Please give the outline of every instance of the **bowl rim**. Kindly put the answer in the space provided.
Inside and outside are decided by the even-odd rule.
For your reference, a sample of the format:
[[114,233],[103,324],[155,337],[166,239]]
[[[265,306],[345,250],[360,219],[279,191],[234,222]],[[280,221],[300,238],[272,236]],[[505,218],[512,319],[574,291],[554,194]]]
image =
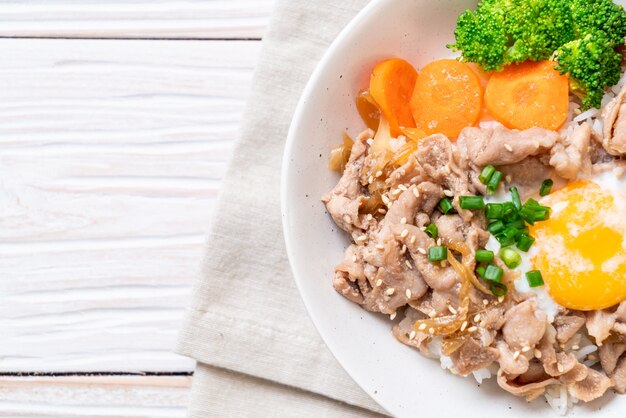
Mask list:
[[319,319],[312,314],[311,300],[302,287],[295,268],[296,262],[295,255],[293,251],[294,241],[290,235],[287,221],[290,210],[287,203],[288,199],[288,182],[290,175],[294,169],[290,159],[296,142],[296,132],[306,116],[305,109],[307,100],[314,91],[314,87],[321,82],[323,71],[334,56],[337,49],[340,49],[343,44],[348,42],[353,30],[371,15],[376,13],[379,9],[384,7],[392,0],[372,0],[358,12],[340,32],[327,49],[313,71],[300,97],[291,121],[282,158],[280,182],[281,220],[286,250],[292,276],[308,314],[318,333],[336,360],[357,385],[373,400],[387,411],[392,411],[391,405],[387,406],[383,399],[373,396],[364,384],[355,378],[354,374],[341,362],[329,342],[331,338],[325,331]]

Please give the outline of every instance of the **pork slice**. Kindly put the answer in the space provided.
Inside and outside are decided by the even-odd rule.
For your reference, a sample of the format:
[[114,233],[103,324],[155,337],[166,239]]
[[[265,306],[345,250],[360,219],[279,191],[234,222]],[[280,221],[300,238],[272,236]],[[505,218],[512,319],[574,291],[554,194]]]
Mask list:
[[545,165],[539,157],[529,157],[515,164],[501,166],[497,168],[501,171],[505,178],[510,177],[519,191],[522,197],[534,195],[541,186],[541,182],[548,178],[552,178],[552,167]]
[[457,242],[465,242],[465,233],[466,225],[459,215],[444,215],[439,217],[435,223],[438,229],[438,234],[444,243]]
[[615,312],[616,318],[617,320],[622,322],[626,322],[626,301],[624,301],[619,304]]
[[547,317],[544,311],[538,308],[536,301],[529,299],[508,309],[504,315],[505,323],[502,329],[502,333],[505,341],[513,351],[520,350],[525,347],[533,348],[540,340],[546,331]]
[[367,200],[363,193],[363,188],[360,181],[361,171],[362,173],[367,147],[365,141],[366,137],[360,137],[353,145],[350,157],[341,178],[334,188],[322,198],[322,202],[326,205],[328,211],[335,223],[342,229],[347,232],[359,232],[365,229],[366,224],[364,215],[359,215],[359,209],[363,203]]
[[456,370],[460,375],[464,376],[474,371],[487,367],[497,360],[499,351],[491,347],[484,347],[479,342],[472,338],[468,338],[462,346],[451,355],[452,362]]
[[589,335],[594,337],[597,346],[601,346],[604,341],[609,335],[616,321],[616,315],[607,310],[595,310],[586,313],[586,325]]
[[516,382],[520,384],[527,384],[536,382],[543,381],[550,378],[550,376],[546,374],[542,364],[539,360],[535,359],[531,359],[529,362],[528,370],[524,373],[520,375],[516,378]]
[[544,380],[531,383],[523,384],[516,383],[514,378],[510,378],[505,374],[503,370],[499,370],[497,377],[497,381],[499,386],[506,391],[516,396],[525,397],[528,402],[536,398],[545,392],[545,388],[550,385],[558,384],[558,380],[552,378],[548,378]]
[[418,184],[427,180],[422,168],[417,161],[415,153],[408,158],[406,163],[396,169],[390,174],[385,182],[387,187],[391,189],[396,188],[400,185]]
[[581,381],[567,385],[568,391],[571,395],[585,402],[589,402],[602,396],[612,385],[611,379],[596,370],[588,369],[588,374],[586,378]]
[[500,305],[490,305],[481,315],[481,327],[492,330],[497,330],[501,329],[505,322],[505,310],[504,306]]
[[591,140],[591,126],[587,123],[583,123],[574,130],[570,137],[563,138],[555,143],[551,150],[550,165],[554,167],[558,175],[564,179],[573,180],[581,175],[589,175],[591,171],[590,142]]
[[394,336],[403,344],[416,348],[421,352],[428,357],[435,358],[436,356],[429,350],[428,345],[432,337],[427,333],[416,331],[414,329],[414,324],[417,320],[425,318],[423,314],[411,308],[407,308],[404,313],[404,318],[393,327],[392,331]]
[[564,384],[568,385],[573,383],[582,381],[588,377],[590,368],[578,362],[577,362],[571,370],[564,374],[559,377],[559,381]]
[[360,290],[356,280],[350,277],[348,273],[341,271],[336,271],[333,280],[333,286],[337,292],[352,302],[363,305],[364,301],[364,297]]
[[626,153],[626,85],[616,97],[605,106],[602,111],[601,116],[603,120],[603,135],[602,144],[605,150],[611,155],[618,156]]
[[493,128],[486,128],[468,127],[462,131],[456,143],[463,158],[476,166],[481,167],[490,164],[498,166],[518,163],[530,156],[535,156],[546,152],[553,147],[559,137],[556,132],[534,127],[523,131],[511,130],[501,126]]
[[402,242],[407,248],[414,263],[415,267],[419,272],[427,284],[433,289],[445,291],[451,289],[458,281],[457,274],[451,266],[442,267],[440,263],[433,263],[429,261],[427,253],[429,248],[435,245],[434,240],[427,235],[424,231],[412,225],[393,225],[393,233],[396,239]]
[[499,354],[499,361],[501,369],[508,375],[515,376],[523,374],[527,372],[529,367],[529,361],[527,357],[519,353],[514,353],[505,342],[501,340],[496,344]]
[[556,329],[556,339],[559,343],[564,344],[572,338],[580,329],[585,323],[585,315],[580,312],[572,312],[571,314],[565,315],[558,315],[555,319],[553,323]]
[[617,365],[619,359],[626,350],[626,343],[616,342],[610,342],[602,345],[599,349],[599,355],[602,367],[604,371],[610,374],[614,371]]
[[621,360],[615,370],[610,374],[614,387],[615,391],[621,394],[626,394],[626,357],[621,359]]

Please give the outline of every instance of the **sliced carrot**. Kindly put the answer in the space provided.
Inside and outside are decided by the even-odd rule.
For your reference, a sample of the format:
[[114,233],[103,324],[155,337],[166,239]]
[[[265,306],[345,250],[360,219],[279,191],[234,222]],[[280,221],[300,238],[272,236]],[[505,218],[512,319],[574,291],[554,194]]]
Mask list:
[[418,74],[414,67],[405,60],[395,58],[379,62],[374,69],[370,81],[370,93],[389,123],[391,134],[394,137],[401,135],[401,127],[411,128],[416,126],[409,107],[409,103]]
[[432,62],[423,68],[417,81],[410,104],[416,126],[429,134],[441,133],[451,138],[457,138],[463,128],[475,125],[479,118],[482,106],[482,90],[479,78],[472,69],[465,64],[452,59],[445,59]]
[[518,65],[507,66],[502,72],[494,73],[487,84],[485,95],[485,103],[488,110],[498,121],[510,128],[523,130],[533,127],[541,127],[546,129],[555,130],[559,129],[567,119],[569,100],[569,87],[568,78],[554,69],[555,63],[551,61],[543,61],[537,62],[527,61]]

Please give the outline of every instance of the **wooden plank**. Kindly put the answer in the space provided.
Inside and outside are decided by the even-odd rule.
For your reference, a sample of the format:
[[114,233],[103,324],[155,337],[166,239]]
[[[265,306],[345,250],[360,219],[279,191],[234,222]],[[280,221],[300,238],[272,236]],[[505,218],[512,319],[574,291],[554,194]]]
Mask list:
[[56,40],[29,40],[3,39],[0,46],[6,57],[0,64],[0,183],[0,336],[0,371],[191,371],[194,362],[171,353],[182,312],[187,304],[192,280],[197,275],[206,229],[236,133],[260,42]]
[[183,418],[189,398],[190,377],[136,376],[92,376],[90,377],[50,377],[0,378],[0,417],[37,417],[82,418],[105,417],[109,418],[152,417]]
[[189,0],[184,1],[164,0],[18,0],[3,3],[0,9],[0,36],[39,37],[127,38],[260,38],[269,18],[274,0]]

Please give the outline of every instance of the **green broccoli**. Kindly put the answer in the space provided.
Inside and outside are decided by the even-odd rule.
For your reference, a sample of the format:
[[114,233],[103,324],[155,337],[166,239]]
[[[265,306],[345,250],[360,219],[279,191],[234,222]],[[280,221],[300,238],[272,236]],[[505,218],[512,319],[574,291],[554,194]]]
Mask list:
[[582,97],[583,108],[600,107],[602,98],[606,87],[614,85],[619,81],[621,74],[621,67],[622,55],[613,48],[611,38],[604,33],[599,31],[587,35],[583,38],[565,44],[556,51],[555,56],[558,63],[556,69],[562,73],[570,76],[570,87],[573,92]]
[[626,34],[626,14],[622,6],[616,4],[610,0],[569,0],[571,13],[573,18],[575,38],[582,38],[591,33],[601,30],[605,33],[611,42],[612,46],[624,44],[624,37]]

